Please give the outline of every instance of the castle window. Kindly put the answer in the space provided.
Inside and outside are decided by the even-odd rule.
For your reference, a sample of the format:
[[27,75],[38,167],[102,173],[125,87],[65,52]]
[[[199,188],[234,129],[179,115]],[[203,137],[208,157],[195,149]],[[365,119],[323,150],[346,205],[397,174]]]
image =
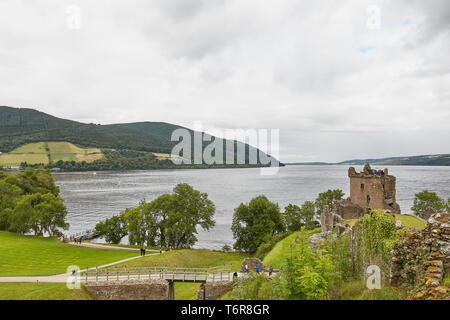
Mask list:
[[370,195],[367,195],[367,205],[371,204],[370,203]]
[[363,193],[364,189],[364,184],[361,184],[361,190]]

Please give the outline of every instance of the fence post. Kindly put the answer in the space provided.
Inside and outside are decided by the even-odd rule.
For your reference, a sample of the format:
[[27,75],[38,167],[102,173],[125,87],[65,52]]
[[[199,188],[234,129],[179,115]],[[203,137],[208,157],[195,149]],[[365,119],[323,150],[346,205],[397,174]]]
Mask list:
[[98,283],[98,267],[96,267],[96,280]]

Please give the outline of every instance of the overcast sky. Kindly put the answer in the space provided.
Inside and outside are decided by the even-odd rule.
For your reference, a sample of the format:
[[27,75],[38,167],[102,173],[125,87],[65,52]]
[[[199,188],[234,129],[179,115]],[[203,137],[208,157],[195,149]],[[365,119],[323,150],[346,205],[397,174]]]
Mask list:
[[282,161],[336,161],[358,158],[444,153],[449,153],[450,122],[450,0],[348,1],[172,0],[96,0],[74,1],[56,0],[0,0],[0,105],[35,108],[59,117],[85,122],[107,123],[146,121],[162,121],[192,127],[195,121],[202,121],[204,128],[280,129],[280,156]]

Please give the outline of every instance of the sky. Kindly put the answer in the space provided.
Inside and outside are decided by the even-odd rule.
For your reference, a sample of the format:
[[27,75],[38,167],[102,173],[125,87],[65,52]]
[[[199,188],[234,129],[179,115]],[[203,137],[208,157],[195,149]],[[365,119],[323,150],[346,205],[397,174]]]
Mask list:
[[145,121],[163,121],[192,128],[199,121],[207,132],[216,133],[226,129],[279,129],[280,160],[284,162],[335,161],[363,158],[449,153],[450,119],[450,0],[347,1],[235,0],[33,0],[0,0],[0,105],[34,108],[58,117],[84,122],[106,124]]

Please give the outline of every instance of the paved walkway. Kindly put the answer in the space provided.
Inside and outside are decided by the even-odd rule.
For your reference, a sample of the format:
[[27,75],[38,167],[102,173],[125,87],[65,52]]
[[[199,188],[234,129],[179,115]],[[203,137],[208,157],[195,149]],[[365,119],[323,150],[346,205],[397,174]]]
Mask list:
[[[141,250],[138,248],[124,247],[118,246],[106,245],[97,243],[87,242],[77,243],[73,242],[69,242],[68,244],[77,246],[93,248],[100,249],[119,250],[137,251]],[[159,252],[159,250],[146,249],[146,252]]]
[[[43,282],[62,283],[66,283],[68,278],[72,276],[71,273],[65,273],[61,274],[48,276],[22,276],[4,277],[0,277],[0,282]],[[137,259],[142,258],[142,256],[136,256],[111,263],[100,266],[96,267],[99,269],[108,267],[126,262]],[[154,253],[146,255],[147,256],[157,255],[160,253]],[[84,269],[79,272],[84,272],[88,270]],[[88,269],[90,270],[97,268],[93,267]]]

